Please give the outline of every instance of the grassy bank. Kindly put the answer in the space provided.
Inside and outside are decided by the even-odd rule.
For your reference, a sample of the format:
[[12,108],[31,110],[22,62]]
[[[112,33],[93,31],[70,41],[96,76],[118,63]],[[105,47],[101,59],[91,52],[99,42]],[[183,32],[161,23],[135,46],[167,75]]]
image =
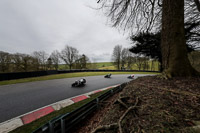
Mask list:
[[[91,76],[104,75],[110,73],[108,72],[77,72],[79,73],[74,73],[58,74],[46,76],[37,77],[29,78],[20,79],[14,80],[0,81],[0,85],[6,85],[19,83],[23,83],[37,81],[49,80],[56,79],[68,78],[79,77],[84,77]],[[158,73],[142,72],[110,72],[114,75],[119,74],[158,74]]]
[[[139,133],[139,132],[146,133],[199,133],[200,131],[200,88],[199,90],[200,82],[200,77],[179,77],[168,80],[163,80],[158,77],[154,76],[147,76],[138,78],[130,82],[122,91],[119,96],[115,98],[115,104],[113,104],[108,108],[102,109],[102,113],[106,110],[110,110],[105,113],[100,115],[96,113],[95,116],[88,119],[89,123],[83,127],[79,128],[80,130],[70,133],[82,133],[83,131],[89,133],[96,130],[99,131],[98,129],[105,129],[104,132],[107,132],[105,127],[112,125],[113,128],[106,128],[111,132],[119,132],[128,133],[130,132]],[[97,118],[102,118],[98,122],[97,124]],[[92,123],[96,122],[95,124]]]

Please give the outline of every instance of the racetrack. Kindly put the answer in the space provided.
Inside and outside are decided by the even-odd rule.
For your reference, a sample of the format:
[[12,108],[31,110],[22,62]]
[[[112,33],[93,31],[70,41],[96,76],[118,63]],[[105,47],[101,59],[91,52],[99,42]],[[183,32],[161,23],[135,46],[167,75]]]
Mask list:
[[[41,81],[34,82],[24,83],[9,85],[0,86],[0,123],[10,119],[26,113],[42,107],[59,101],[65,99],[79,95],[85,93],[103,88],[114,85],[119,84],[130,81],[130,79],[126,79],[128,75],[112,75],[112,78],[108,79],[107,79],[102,76],[95,76],[85,77],[85,78],[87,82],[85,86],[83,87],[78,87],[72,88],[71,85],[74,81],[79,79],[81,78],[74,78],[60,79]],[[139,76],[146,76],[143,74],[136,74],[135,77],[136,78]]]

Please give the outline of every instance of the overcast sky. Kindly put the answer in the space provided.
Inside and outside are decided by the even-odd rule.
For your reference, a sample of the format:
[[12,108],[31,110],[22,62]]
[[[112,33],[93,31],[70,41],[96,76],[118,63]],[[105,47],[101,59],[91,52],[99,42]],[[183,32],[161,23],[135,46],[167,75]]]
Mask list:
[[97,7],[96,0],[0,0],[0,51],[3,51],[13,53],[17,53],[15,52],[30,54],[34,51],[44,51],[50,54],[53,50],[57,50],[61,51],[66,44],[78,49],[80,54],[85,54],[89,57],[91,61],[101,62],[106,61],[110,61],[112,52],[115,45],[123,45],[123,47],[131,47],[130,42],[124,34],[119,32],[116,28],[112,28],[106,18],[101,11],[97,11],[89,7]]

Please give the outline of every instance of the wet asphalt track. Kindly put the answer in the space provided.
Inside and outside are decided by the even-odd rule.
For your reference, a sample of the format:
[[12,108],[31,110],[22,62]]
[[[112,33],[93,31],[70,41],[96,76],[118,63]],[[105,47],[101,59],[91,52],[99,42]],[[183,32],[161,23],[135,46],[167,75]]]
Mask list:
[[[112,78],[108,79],[104,78],[104,76],[95,76],[85,77],[85,78],[87,82],[85,86],[83,87],[78,87],[72,88],[71,85],[74,81],[79,79],[81,78],[54,79],[56,80],[39,81],[26,83],[21,83],[17,84],[0,86],[0,123],[10,119],[26,113],[42,107],[59,101],[65,99],[79,95],[85,93],[103,88],[110,86],[119,84],[130,81],[130,79],[126,79],[128,75],[112,75]],[[144,75],[135,75],[135,79],[139,76],[146,76]]]

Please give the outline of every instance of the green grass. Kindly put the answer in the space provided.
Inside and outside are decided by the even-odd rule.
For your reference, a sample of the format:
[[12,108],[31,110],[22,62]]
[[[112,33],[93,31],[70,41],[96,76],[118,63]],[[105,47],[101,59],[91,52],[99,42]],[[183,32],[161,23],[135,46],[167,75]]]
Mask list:
[[102,67],[98,69],[105,70],[116,70],[116,67],[114,66],[105,66],[107,67]]
[[99,62],[97,63],[96,64],[96,65],[98,69],[104,67],[113,66],[112,62]]
[[[108,70],[116,70],[116,68],[113,64],[112,62],[96,62],[98,63],[94,63],[88,64],[87,69],[99,69],[103,70],[101,69]],[[64,70],[69,69],[69,67],[63,64],[60,64],[59,66],[59,70]],[[159,62],[158,61],[154,61],[154,70],[152,71],[157,71],[159,70],[158,65]],[[139,70],[136,64],[132,64],[132,68],[130,69],[135,70]],[[152,61],[147,62],[149,63],[149,72],[151,69]],[[126,65],[125,67],[127,67]]]
[[[96,63],[97,69],[112,70],[116,70],[116,68],[113,64],[112,62],[103,62],[99,63]],[[159,70],[158,65],[159,62],[158,61],[154,61],[154,67],[153,71],[158,71]],[[131,68],[133,70],[139,70],[136,64],[133,64]],[[149,63],[149,69],[147,70],[151,71],[152,61],[147,62]],[[141,70],[143,70],[142,67]],[[125,67],[127,67],[126,65]]]
[[[112,62],[97,62],[95,63],[90,63],[92,64],[89,63],[87,67],[88,69],[101,69],[99,68],[103,69],[101,68],[106,67],[113,66]],[[68,66],[64,64],[60,64],[58,68],[60,70],[64,70],[69,69],[69,66]],[[95,68],[94,67],[95,65]]]
[[[154,64],[154,69],[152,71],[159,71],[159,62],[158,61],[154,61],[154,62],[153,66]],[[132,70],[139,70],[139,69],[136,64],[133,64],[132,66]],[[147,70],[151,71],[152,62],[153,61],[149,61],[148,63],[149,65],[149,69]],[[143,70],[143,68],[140,69]]]
[[0,85],[6,85],[19,83],[23,83],[37,81],[49,80],[56,79],[68,78],[77,77],[85,77],[90,76],[105,75],[109,73],[112,73],[113,75],[120,74],[156,74],[158,73],[142,72],[81,72],[77,73],[73,73],[59,74],[58,74],[46,76],[37,77],[29,78],[20,79],[14,80],[0,81]]
[[68,66],[64,64],[60,64],[59,66],[58,64],[58,70],[65,70],[70,68]]
[[11,133],[30,133],[39,128],[43,125],[47,123],[49,121],[58,116],[65,114],[69,112],[71,112],[76,109],[87,103],[91,101],[97,97],[108,91],[109,91],[109,89],[92,95],[91,94],[90,98],[84,100],[77,103],[75,103],[60,110],[59,111],[55,111],[39,119],[28,124],[18,128],[12,131]]

